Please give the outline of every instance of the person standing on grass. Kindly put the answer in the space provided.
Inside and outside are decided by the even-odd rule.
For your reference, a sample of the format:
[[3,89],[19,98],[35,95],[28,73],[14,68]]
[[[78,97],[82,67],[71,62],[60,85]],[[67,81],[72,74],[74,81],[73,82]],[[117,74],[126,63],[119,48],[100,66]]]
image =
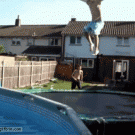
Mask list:
[[79,64],[78,69],[75,69],[71,76],[72,78],[72,85],[71,89],[75,89],[76,88],[76,84],[80,90],[82,88],[81,83],[83,80],[83,72],[81,64],[80,66]]
[[[99,36],[100,32],[104,26],[104,22],[101,19],[101,1],[104,1],[102,0],[82,0],[80,1],[86,2],[90,9],[92,15],[92,19],[91,23],[90,23],[86,26],[85,26],[83,30],[84,34],[88,41],[90,45],[90,51],[94,51],[93,50],[95,44],[95,50],[93,54],[93,55],[97,55],[99,52],[99,39],[98,34]],[[93,44],[92,40],[93,38],[94,42]]]

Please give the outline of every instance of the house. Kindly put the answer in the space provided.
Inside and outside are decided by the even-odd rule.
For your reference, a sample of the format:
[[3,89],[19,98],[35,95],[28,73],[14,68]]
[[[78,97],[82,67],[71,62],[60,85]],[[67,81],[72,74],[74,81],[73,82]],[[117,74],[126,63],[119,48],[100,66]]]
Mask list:
[[77,22],[75,18],[72,18],[71,20],[62,32],[62,35],[65,41],[65,45],[63,47],[63,56],[67,59],[71,59],[75,58],[77,62],[77,63],[82,64],[84,73],[84,80],[87,81],[96,81],[105,82],[107,78],[108,79],[115,80],[119,81],[121,76],[123,76],[125,81],[128,81],[133,82],[135,79],[135,71],[134,73],[135,65],[135,22],[125,21],[105,21],[105,23],[104,27],[101,31],[101,33],[99,36],[99,47],[100,51],[99,55],[95,56],[92,55],[89,44],[83,33],[83,28],[90,22],[82,21],[78,21]]
[[53,60],[57,58],[61,57],[62,41],[62,37],[61,32],[66,25],[21,25],[21,19],[19,19],[19,15],[15,22],[15,25],[4,25],[0,26],[0,45],[4,45],[5,48],[7,52],[12,52],[10,53],[20,55],[24,55],[28,56],[31,60]]

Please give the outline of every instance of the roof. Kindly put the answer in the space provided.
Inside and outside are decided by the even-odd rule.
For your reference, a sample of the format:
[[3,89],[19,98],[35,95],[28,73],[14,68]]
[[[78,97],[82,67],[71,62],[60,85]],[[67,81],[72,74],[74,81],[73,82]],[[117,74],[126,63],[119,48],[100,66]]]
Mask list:
[[[135,34],[135,21],[132,22],[128,21],[107,21],[103,22],[105,23],[104,27],[101,31],[101,34],[99,35],[108,36],[134,36]],[[91,22],[85,21],[70,21],[63,31],[62,30],[62,34],[67,35],[73,35],[71,34],[77,35],[81,35],[83,34],[83,30],[84,26],[85,26],[89,23]]]
[[25,54],[23,53],[28,54],[39,54],[44,55],[48,54],[55,55],[60,55],[61,53],[61,46],[30,46],[30,47],[26,49],[26,50],[21,53]]
[[0,37],[21,37],[19,36],[24,37],[31,37],[35,32],[35,36],[40,36],[44,37],[45,35],[45,37],[56,36],[60,37],[61,35],[62,30],[64,29],[66,25],[21,25],[20,27],[18,26],[12,25],[2,26],[4,25],[0,26]]

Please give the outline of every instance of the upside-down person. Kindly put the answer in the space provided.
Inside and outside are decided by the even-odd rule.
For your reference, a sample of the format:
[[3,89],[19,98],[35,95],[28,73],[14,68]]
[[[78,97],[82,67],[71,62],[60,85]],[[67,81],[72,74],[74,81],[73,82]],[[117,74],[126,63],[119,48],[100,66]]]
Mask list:
[[[104,1],[102,0],[80,0],[86,2],[88,5],[90,9],[92,16],[92,20],[88,25],[84,27],[84,33],[90,45],[90,51],[94,51],[94,53],[93,55],[97,55],[99,52],[99,39],[98,35],[99,35],[101,31],[104,26],[104,22],[101,19],[101,1]],[[92,38],[94,38],[94,44],[92,41]],[[95,43],[95,52],[94,49],[93,50],[94,46],[94,45]]]

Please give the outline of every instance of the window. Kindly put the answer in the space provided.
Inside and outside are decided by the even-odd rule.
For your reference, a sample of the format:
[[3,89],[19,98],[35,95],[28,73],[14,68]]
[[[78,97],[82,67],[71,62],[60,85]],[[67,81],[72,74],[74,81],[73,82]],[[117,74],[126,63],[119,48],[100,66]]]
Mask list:
[[77,37],[77,43],[81,43],[81,37]]
[[122,37],[117,37],[118,45],[122,45]]
[[50,39],[50,41],[49,45],[58,45],[58,39]]
[[54,45],[54,39],[51,39],[51,45]]
[[17,45],[20,45],[20,41],[17,41]]
[[83,59],[81,60],[82,68],[94,68],[94,60],[90,59]]
[[124,78],[124,80],[128,80],[129,76],[128,78],[129,74],[129,60],[113,60],[113,80],[120,80],[122,75]]
[[75,36],[71,36],[70,39],[70,44],[75,44]]
[[70,39],[70,44],[81,44],[81,37],[79,36],[75,37],[77,36],[71,36]]
[[12,44],[13,46],[17,46],[21,45],[21,42],[19,41],[14,41],[13,39]]
[[129,45],[129,38],[128,37],[124,37],[124,45]]
[[12,45],[15,45],[15,41],[12,41]]
[[55,39],[55,45],[58,45],[58,39]]
[[129,37],[117,37],[117,45],[115,46],[122,47],[130,47],[129,42]]

